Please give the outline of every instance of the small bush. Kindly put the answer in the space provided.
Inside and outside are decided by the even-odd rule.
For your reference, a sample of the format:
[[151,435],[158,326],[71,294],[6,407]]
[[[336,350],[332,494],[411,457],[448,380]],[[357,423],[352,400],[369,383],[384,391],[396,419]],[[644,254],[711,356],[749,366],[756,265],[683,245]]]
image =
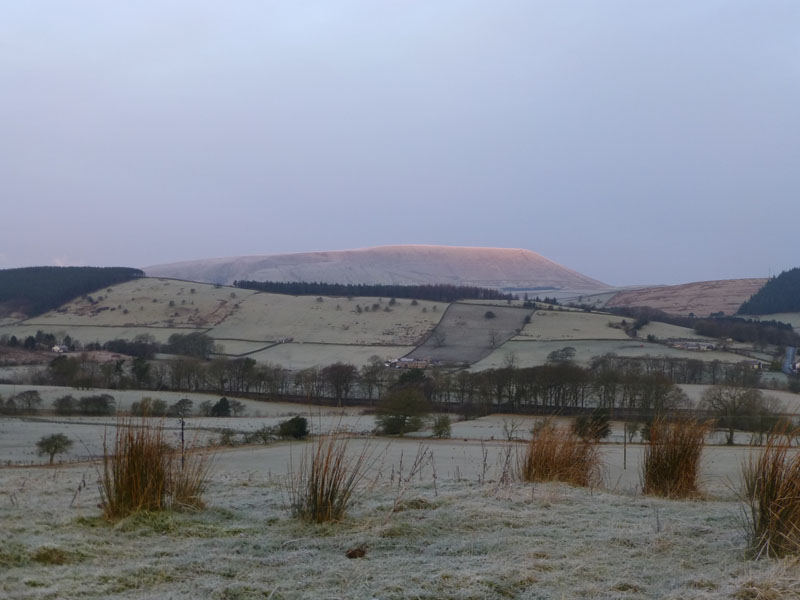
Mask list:
[[568,428],[559,428],[549,421],[534,429],[532,438],[528,444],[522,461],[518,468],[520,478],[529,482],[552,481],[561,481],[581,486],[587,486],[599,484],[602,478],[602,464],[597,444],[581,439]]
[[750,539],[750,548],[754,557],[766,556],[781,557],[792,554],[800,554],[800,454],[789,455],[791,440],[798,432],[788,433],[773,433],[768,437],[765,448],[761,452],[753,454],[742,466],[743,489],[742,496],[747,506],[746,514],[746,525]]
[[104,438],[103,470],[100,476],[100,492],[104,516],[108,519],[122,518],[138,511],[156,511],[170,508],[203,507],[202,496],[208,482],[210,461],[207,455],[200,454],[194,447],[180,456],[166,443],[163,424],[151,425],[145,420],[121,419],[117,424],[113,447],[109,447]]
[[641,482],[644,493],[672,498],[685,498],[699,495],[698,478],[700,460],[706,434],[709,430],[709,424],[692,421],[684,421],[668,422],[663,419],[657,419],[650,427],[643,456],[641,471]]
[[609,436],[611,432],[610,423],[610,417],[608,411],[604,409],[596,409],[589,415],[579,415],[573,423],[572,428],[575,434],[587,441],[598,441]]
[[293,438],[298,440],[306,438],[309,435],[308,422],[306,418],[300,416],[296,416],[279,424],[278,429],[278,436],[285,438]]
[[358,453],[348,457],[349,441],[343,434],[335,432],[313,441],[302,457],[299,470],[295,472],[290,467],[288,492],[293,516],[306,521],[320,523],[330,521],[339,521],[344,517],[354,498],[359,486],[366,477],[371,464],[371,448],[367,445]]
[[445,415],[439,415],[434,420],[432,428],[433,437],[440,438],[451,438],[451,420],[449,416]]
[[228,428],[220,429],[220,436],[218,441],[218,445],[221,446],[233,447],[238,445],[237,432],[233,430]]
[[40,548],[31,555],[31,559],[37,563],[49,565],[63,565],[70,562],[70,554],[59,548],[46,546]]
[[[428,414],[430,407],[422,392],[413,386],[394,390],[385,395],[376,408],[376,423],[381,433],[389,435],[402,435],[406,433],[420,430],[424,426],[424,421]],[[410,377],[414,376],[413,370],[403,374]]]

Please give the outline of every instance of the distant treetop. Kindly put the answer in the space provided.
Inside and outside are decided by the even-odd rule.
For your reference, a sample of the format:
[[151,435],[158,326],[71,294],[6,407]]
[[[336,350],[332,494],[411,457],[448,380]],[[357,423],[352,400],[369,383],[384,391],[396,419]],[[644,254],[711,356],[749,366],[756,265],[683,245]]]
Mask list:
[[794,268],[783,272],[779,275],[770,279],[757,293],[751,296],[749,300],[745,301],[739,309],[739,314],[747,314],[754,315],[793,312],[800,312],[800,268]]
[[145,275],[141,270],[123,267],[64,267],[46,266],[44,267],[29,267],[0,270],[0,305],[5,313],[21,312],[30,317],[49,311],[81,295],[113,285],[123,283]]

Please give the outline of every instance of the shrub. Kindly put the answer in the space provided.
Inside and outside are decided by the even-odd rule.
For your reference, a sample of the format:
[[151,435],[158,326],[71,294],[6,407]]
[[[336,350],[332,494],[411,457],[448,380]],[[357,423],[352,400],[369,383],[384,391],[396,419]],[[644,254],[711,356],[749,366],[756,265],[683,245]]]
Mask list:
[[490,310],[489,310],[484,313],[484,318],[487,319],[494,319],[496,316],[494,312]]
[[306,438],[309,435],[308,422],[306,418],[300,416],[296,416],[279,424],[278,429],[278,436],[285,438],[293,438],[298,440]]
[[87,396],[81,397],[78,401],[78,412],[83,415],[94,416],[106,416],[114,414],[115,410],[115,401],[112,395],[106,394],[100,394],[98,395]]
[[203,507],[202,495],[208,483],[210,461],[207,455],[200,454],[195,446],[179,457],[166,442],[163,424],[151,425],[144,420],[120,419],[117,424],[113,447],[109,447],[104,437],[103,469],[100,475],[100,492],[104,516],[108,519],[122,518],[138,511],[156,511],[171,508]]
[[647,443],[644,449],[641,471],[641,482],[644,493],[673,498],[693,497],[699,495],[698,480],[699,465],[705,437],[709,430],[709,424],[688,420],[669,422],[663,419],[656,419],[650,427]]
[[528,482],[551,481],[561,481],[582,486],[594,485],[600,483],[602,476],[602,464],[597,444],[581,439],[569,429],[555,426],[550,420],[534,429],[532,438],[527,446],[525,454],[518,469],[520,478]]
[[134,401],[131,405],[130,412],[132,416],[149,417],[162,417],[166,415],[168,410],[166,402],[160,399],[155,399],[148,397],[144,397],[139,401]]
[[238,445],[237,439],[237,432],[233,430],[228,428],[220,429],[220,436],[218,442],[218,446],[227,446],[232,447]]
[[371,448],[367,445],[358,453],[348,457],[349,439],[340,433],[335,432],[313,441],[301,459],[299,471],[294,472],[290,466],[289,477],[289,494],[292,514],[297,518],[310,522],[340,521],[345,515],[352,502],[360,484],[367,476],[371,463]]
[[56,414],[68,416],[72,415],[77,410],[77,402],[72,395],[65,395],[56,399],[53,404]]
[[773,433],[768,437],[765,448],[761,452],[752,454],[742,466],[742,478],[743,482],[742,497],[746,504],[745,521],[750,540],[750,549],[754,557],[766,556],[779,557],[791,554],[800,554],[800,454],[789,455],[789,448],[793,437],[797,435],[797,431],[790,433]]
[[608,411],[604,409],[599,408],[592,411],[591,415],[579,415],[573,423],[572,428],[574,433],[584,440],[589,441],[598,441],[609,436],[611,432],[610,423],[610,417]]
[[429,410],[429,405],[421,391],[413,387],[394,390],[386,395],[380,402],[376,410],[376,422],[380,431],[388,435],[402,435],[408,432],[417,431],[423,427],[424,419],[427,415]]
[[439,415],[434,420],[432,428],[433,437],[440,438],[451,438],[451,420],[449,416],[445,415]]
[[278,434],[277,427],[264,425],[260,428],[245,435],[244,441],[249,444],[256,443],[262,443],[266,445],[274,441],[278,438]]
[[211,408],[210,412],[210,416],[215,417],[231,417],[231,410],[230,403],[226,397],[221,397]]

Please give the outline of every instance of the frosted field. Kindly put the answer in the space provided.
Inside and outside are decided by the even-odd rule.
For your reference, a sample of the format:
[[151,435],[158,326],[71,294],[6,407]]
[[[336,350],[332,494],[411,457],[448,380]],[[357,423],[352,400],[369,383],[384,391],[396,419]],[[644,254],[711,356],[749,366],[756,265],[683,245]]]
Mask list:
[[[313,296],[293,296],[278,294],[258,293],[241,302],[239,308],[210,332],[211,337],[250,340],[277,340],[292,337],[295,341],[325,343],[373,345],[413,345],[437,324],[448,304],[420,301],[414,307],[411,300],[397,299],[395,305],[389,306],[389,298],[338,298],[324,297],[321,303]],[[357,313],[356,305],[361,306],[363,312]],[[373,304],[380,304],[377,310],[372,309]],[[433,305],[438,305],[438,310],[434,313]]]
[[[199,407],[200,403],[208,401],[216,402],[222,396],[218,394],[183,392],[128,390],[113,390],[98,388],[87,390],[80,390],[66,387],[26,385],[0,384],[0,395],[6,398],[26,390],[35,390],[39,392],[42,399],[42,408],[51,409],[53,401],[65,395],[71,395],[77,399],[84,396],[103,394],[108,394],[114,397],[118,410],[126,411],[130,409],[132,403],[140,400],[144,397],[164,400],[169,406],[182,398],[187,398],[193,401],[195,412]],[[246,414],[264,416],[269,416],[278,411],[280,415],[285,413],[289,410],[302,410],[304,405],[276,402],[264,402],[242,398],[236,398],[246,406]],[[229,400],[236,397],[228,395]]]
[[[65,463],[92,459],[102,455],[104,436],[113,441],[117,423],[116,417],[34,417],[28,418],[0,417],[0,465],[46,465],[49,457],[39,457],[36,452],[36,441],[45,436],[62,433],[73,441],[73,445],[67,452],[56,457],[56,461]],[[375,428],[374,417],[336,413],[327,409],[315,412],[298,412],[295,408],[279,416],[263,417],[239,417],[221,418],[191,417],[186,419],[185,437],[187,442],[203,446],[216,445],[223,430],[232,430],[237,443],[242,443],[242,435],[267,427],[275,426],[297,414],[309,418],[309,428],[313,434],[327,433],[333,430],[345,430],[358,435],[370,434]],[[180,424],[177,418],[163,418],[168,443],[178,447],[180,439]],[[149,419],[154,423],[162,419]]]
[[526,324],[520,334],[511,339],[520,341],[591,339],[597,339],[630,340],[628,336],[623,330],[609,327],[608,323],[619,323],[624,319],[613,315],[607,315],[579,312],[538,310],[532,314],[530,323]]
[[[86,463],[54,468],[0,468],[0,524],[5,540],[0,550],[0,596],[22,600],[50,598],[188,599],[423,598],[496,599],[627,598],[713,599],[718,598],[796,598],[800,592],[799,563],[745,559],[745,537],[739,526],[740,506],[730,489],[714,482],[734,470],[742,451],[706,458],[710,498],[703,501],[670,501],[641,496],[635,489],[636,452],[629,453],[628,469],[619,477],[621,447],[610,453],[606,489],[580,489],[561,484],[502,483],[504,444],[433,442],[426,445],[422,470],[409,478],[409,469],[420,447],[414,440],[353,440],[352,452],[370,442],[375,460],[369,482],[343,523],[310,526],[291,519],[286,507],[285,476],[289,459],[300,460],[306,443],[224,450],[216,454],[205,511],[138,515],[110,525],[99,518],[95,468]],[[346,550],[361,547],[366,551],[363,558],[348,560]]]
[[158,343],[166,343],[172,334],[207,333],[207,328],[194,329],[186,327],[182,328],[170,327],[126,327],[83,325],[50,324],[31,325],[25,324],[0,327],[0,335],[14,335],[21,340],[28,336],[35,336],[38,331],[54,334],[59,340],[68,335],[84,344],[95,342],[103,343],[116,339],[125,339],[132,340],[138,335],[151,335]]
[[248,357],[260,362],[278,364],[296,370],[317,366],[325,366],[338,362],[342,362],[352,364],[358,367],[369,363],[372,356],[378,356],[381,360],[398,359],[413,350],[414,346],[353,346],[330,344],[286,343],[276,345],[265,350],[248,355]]
[[[442,320],[428,339],[410,355],[415,358],[439,360],[445,362],[461,363],[466,362],[471,363],[490,353],[492,349],[502,344],[520,331],[524,324],[524,318],[532,313],[532,309],[523,309],[505,306],[490,306],[467,303],[455,303],[450,305]],[[485,314],[490,311],[495,314],[493,318],[485,318]]]
[[638,337],[645,338],[649,335],[653,335],[660,339],[668,339],[672,338],[679,339],[689,339],[707,341],[711,343],[717,342],[713,338],[709,338],[699,335],[692,329],[659,322],[652,322],[639,329]]
[[586,366],[592,359],[611,352],[622,357],[642,357],[646,356],[659,357],[693,358],[708,361],[718,360],[733,363],[739,362],[745,358],[735,354],[717,351],[697,352],[672,348],[664,345],[628,339],[629,340],[571,340],[549,341],[522,341],[512,340],[507,342],[490,354],[470,367],[471,372],[504,366],[513,354],[517,367],[525,367],[541,365],[547,363],[547,356],[550,352],[569,346],[575,348],[576,352],[574,359],[576,363]]
[[62,306],[67,312],[52,311],[28,320],[26,324],[36,325],[41,328],[54,326],[53,324],[73,325],[146,326],[184,326],[206,328],[222,321],[238,309],[236,305],[255,292],[236,288],[168,279],[142,278],[89,294],[99,302],[93,306],[81,297]]

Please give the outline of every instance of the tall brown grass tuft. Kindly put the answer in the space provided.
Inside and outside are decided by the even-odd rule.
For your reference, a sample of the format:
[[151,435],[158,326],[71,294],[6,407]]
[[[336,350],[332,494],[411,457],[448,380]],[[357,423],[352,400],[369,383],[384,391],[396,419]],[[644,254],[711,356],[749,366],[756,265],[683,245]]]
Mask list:
[[781,557],[792,554],[800,554],[800,452],[790,453],[791,440],[798,432],[777,431],[770,434],[763,450],[750,456],[742,465],[743,498],[748,508],[746,512],[746,525],[749,535],[752,554],[756,557],[764,556]]
[[531,482],[550,481],[561,481],[581,486],[587,486],[599,484],[602,478],[602,464],[598,446],[594,441],[583,440],[568,428],[560,428],[548,420],[535,431],[518,466],[518,474],[522,480]]
[[121,518],[138,511],[157,511],[166,509],[199,508],[203,506],[202,495],[208,483],[210,459],[193,448],[184,453],[183,460],[166,442],[162,423],[152,424],[146,419],[123,418],[118,421],[112,448],[104,437],[103,469],[100,475],[100,490],[104,516],[109,519]]
[[293,515],[305,521],[318,523],[341,520],[345,515],[353,500],[359,486],[366,477],[371,466],[372,448],[367,444],[358,452],[349,454],[350,439],[342,432],[334,432],[313,440],[302,456],[299,469],[295,471],[290,466],[288,491]]
[[657,419],[650,427],[649,439],[644,449],[641,471],[641,482],[644,493],[672,498],[696,497],[700,495],[699,484],[699,465],[705,438],[709,430],[709,424],[690,420],[682,420],[669,422],[664,419]]

